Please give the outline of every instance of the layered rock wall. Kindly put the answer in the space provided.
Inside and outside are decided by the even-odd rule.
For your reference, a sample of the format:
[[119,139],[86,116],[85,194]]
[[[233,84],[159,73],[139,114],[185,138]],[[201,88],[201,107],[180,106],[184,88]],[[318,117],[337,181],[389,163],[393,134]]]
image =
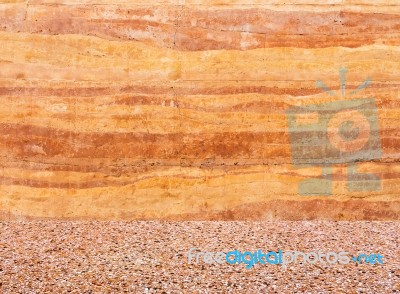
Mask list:
[[[0,209],[2,219],[25,217],[120,219],[166,218],[171,219],[400,219],[400,3],[396,0],[379,0],[279,1],[197,1],[57,0],[3,1],[0,5]],[[331,111],[345,110],[347,101],[373,98],[376,105],[366,109],[367,124],[360,118],[354,125],[338,126],[348,128],[353,156],[346,157],[345,152],[327,152],[322,137],[326,138],[329,125],[319,125],[316,132],[289,130],[288,110],[313,105],[340,105]],[[325,114],[321,109],[294,121],[300,125],[323,122],[314,116]],[[375,178],[349,176],[349,166],[355,165],[358,173],[375,174]],[[372,147],[356,149],[366,132],[371,137]],[[323,169],[328,171],[323,178],[304,186],[304,180],[321,177]],[[303,166],[296,166],[295,154],[302,154]],[[321,164],[309,164],[315,156],[325,158]],[[305,141],[310,151],[297,151]]]

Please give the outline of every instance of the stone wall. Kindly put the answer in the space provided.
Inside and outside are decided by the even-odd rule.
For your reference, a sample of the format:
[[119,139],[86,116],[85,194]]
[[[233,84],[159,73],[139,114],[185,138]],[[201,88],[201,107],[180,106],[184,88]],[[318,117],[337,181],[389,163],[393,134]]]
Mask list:
[[[120,0],[55,0],[3,1],[0,6],[0,217],[4,219],[25,217],[48,218],[144,219],[148,218],[183,219],[400,219],[400,3],[396,0],[327,0],[270,1]],[[371,104],[356,102],[368,98]]]

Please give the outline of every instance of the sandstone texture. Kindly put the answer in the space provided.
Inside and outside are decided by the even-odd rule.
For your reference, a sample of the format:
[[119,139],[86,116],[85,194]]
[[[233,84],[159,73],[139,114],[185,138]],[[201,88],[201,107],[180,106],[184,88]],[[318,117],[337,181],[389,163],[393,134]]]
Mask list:
[[[2,0],[0,7],[0,219],[43,218],[88,219],[271,219],[400,220],[400,3],[396,0],[261,1],[163,0],[144,1],[112,0],[32,0],[22,1]],[[360,151],[361,157],[332,165],[330,195],[301,196],[299,186],[303,180],[321,176],[321,166],[294,167],[286,111],[291,107],[373,97],[376,105],[377,127],[375,134],[379,157],[370,159],[371,151]],[[357,164],[358,173],[373,173],[379,178],[378,189],[354,191],[347,188],[349,164]],[[341,80],[343,67],[347,69],[345,89]],[[311,182],[311,188],[318,192],[319,184]]]

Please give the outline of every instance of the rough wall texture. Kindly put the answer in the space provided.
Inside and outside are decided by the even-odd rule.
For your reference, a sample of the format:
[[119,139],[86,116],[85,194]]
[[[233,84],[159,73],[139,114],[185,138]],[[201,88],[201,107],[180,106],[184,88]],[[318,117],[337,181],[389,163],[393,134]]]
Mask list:
[[[198,219],[303,219],[318,218],[341,219],[400,219],[400,3],[396,0],[207,1],[48,0],[2,1],[0,5],[0,218],[33,217],[122,219],[153,218]],[[348,128],[349,137],[340,143],[341,137],[335,137],[335,127],[314,117],[326,113],[326,109],[294,120],[298,125],[316,124],[316,129],[289,132],[288,112],[296,106],[327,105],[331,102],[344,101],[338,108],[347,108],[346,101],[373,97],[375,105],[361,111],[362,106],[349,107],[368,118],[367,122],[356,115],[352,115],[355,125],[337,125],[337,129]],[[295,166],[294,154],[303,154],[304,166]],[[366,133],[370,143],[358,148]],[[327,159],[313,166],[315,156]],[[307,153],[295,148],[311,147]],[[331,121],[332,113],[326,116]]]

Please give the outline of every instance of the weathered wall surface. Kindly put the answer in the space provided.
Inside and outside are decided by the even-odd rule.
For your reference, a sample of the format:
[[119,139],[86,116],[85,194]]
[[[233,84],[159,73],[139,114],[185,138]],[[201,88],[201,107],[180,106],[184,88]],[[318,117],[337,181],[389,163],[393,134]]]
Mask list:
[[[395,0],[204,1],[51,0],[2,1],[0,7],[0,218],[40,217],[123,219],[148,218],[202,219],[300,219],[319,218],[342,219],[400,219],[400,3]],[[324,182],[314,182],[308,187],[315,195],[302,196],[301,182],[321,175],[321,166],[308,165],[300,168],[293,165],[287,111],[293,107],[363,98],[375,98],[378,130],[372,135],[379,152],[355,149],[356,157],[334,165],[328,157],[324,164],[333,166]],[[377,177],[371,186],[362,183],[352,190],[348,188],[349,174],[348,164],[357,164],[359,173],[374,173]],[[308,146],[323,145],[305,130],[296,135],[307,139]],[[322,137],[327,126],[321,125],[318,130]],[[361,84],[366,87],[350,97]],[[356,137],[363,131],[351,129]],[[381,153],[378,158],[368,156]]]

